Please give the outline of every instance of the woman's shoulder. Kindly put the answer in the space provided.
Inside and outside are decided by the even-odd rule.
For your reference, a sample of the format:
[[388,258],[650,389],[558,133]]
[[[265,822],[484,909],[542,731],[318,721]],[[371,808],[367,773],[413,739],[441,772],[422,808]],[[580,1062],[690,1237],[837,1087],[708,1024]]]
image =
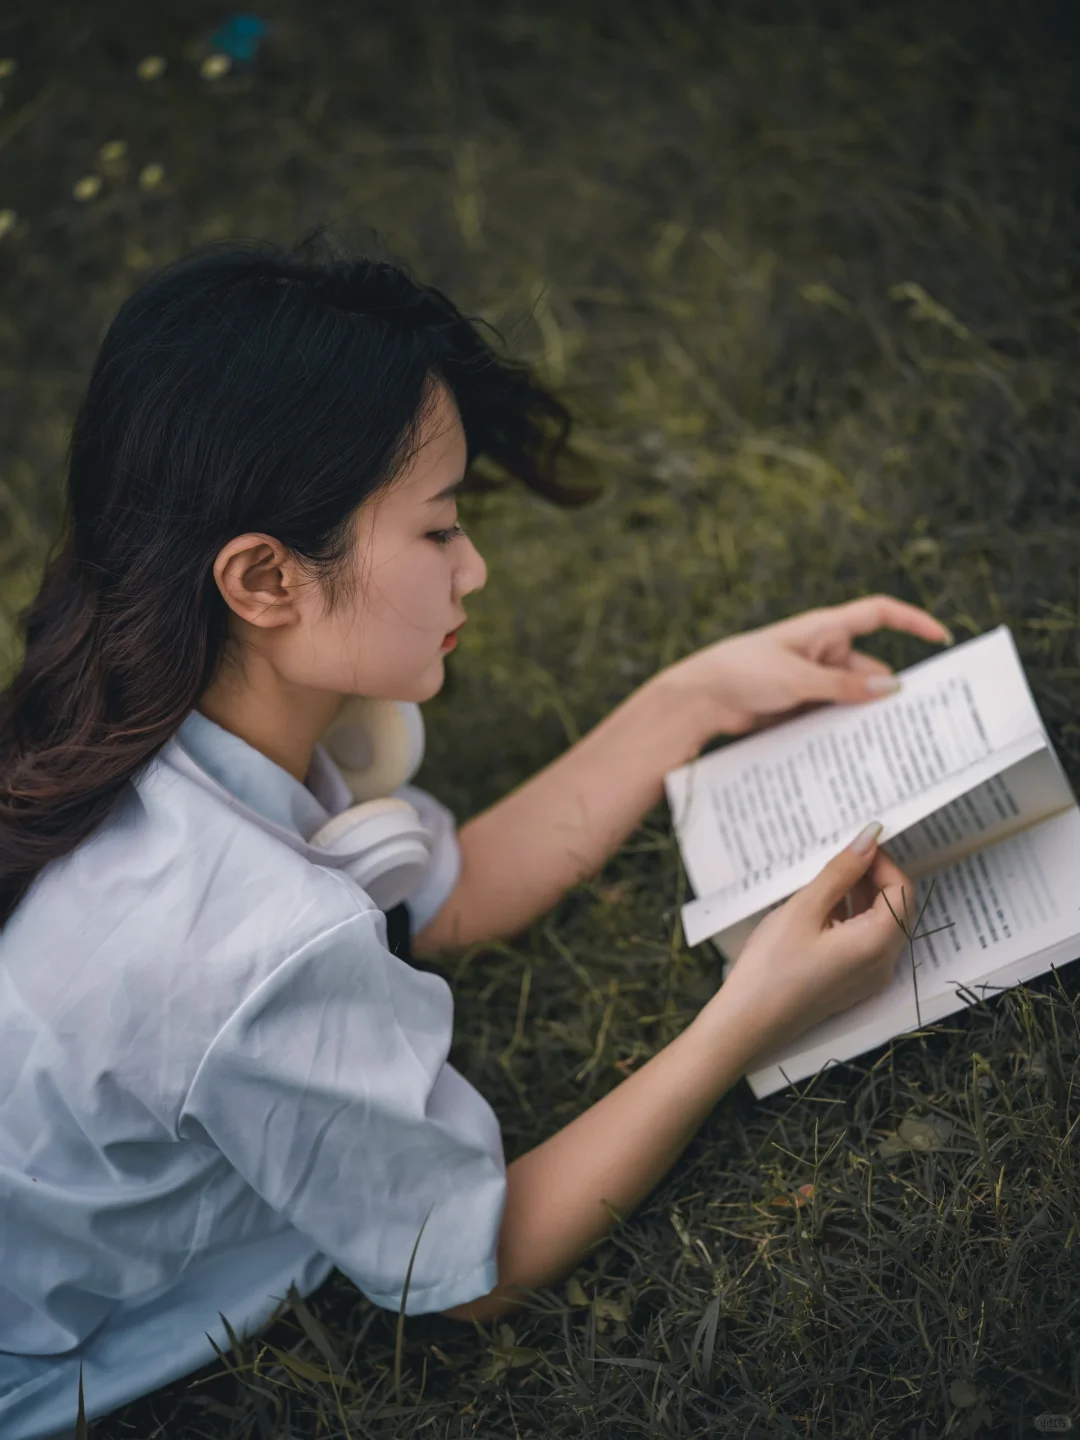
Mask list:
[[342,925],[355,929],[359,947],[368,941],[377,949],[375,904],[360,887],[337,873],[316,865],[176,773],[154,768],[131,785],[109,818],[71,854],[45,867],[0,934],[0,955],[5,975],[25,1003],[24,1021],[49,1028],[70,1024],[93,1043],[108,1069],[130,1062],[141,1074],[149,1046],[161,1071],[186,1072],[237,1008],[280,968],[300,953],[317,954],[320,937],[339,944]]

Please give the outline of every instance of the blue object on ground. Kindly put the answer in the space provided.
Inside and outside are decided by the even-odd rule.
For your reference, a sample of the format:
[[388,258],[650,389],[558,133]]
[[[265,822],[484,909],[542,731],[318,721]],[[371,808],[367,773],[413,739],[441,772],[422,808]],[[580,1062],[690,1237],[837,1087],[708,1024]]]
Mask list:
[[250,13],[234,13],[227,18],[220,27],[208,40],[213,49],[227,53],[236,60],[246,62],[255,59],[261,39],[270,30],[268,25],[260,16]]

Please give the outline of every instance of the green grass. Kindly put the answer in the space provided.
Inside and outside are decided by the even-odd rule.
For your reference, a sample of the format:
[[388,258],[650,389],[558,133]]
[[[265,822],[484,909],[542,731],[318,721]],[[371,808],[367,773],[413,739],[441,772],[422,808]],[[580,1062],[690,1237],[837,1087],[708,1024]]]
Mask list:
[[[964,639],[1005,621],[1013,628],[1041,711],[1075,786],[1080,782],[1080,570],[1077,565],[1078,339],[1076,36],[1063,7],[783,5],[424,4],[311,7],[281,3],[271,71],[251,84],[201,81],[181,45],[220,14],[206,5],[76,11],[46,32],[26,9],[28,56],[0,109],[0,196],[23,220],[0,244],[0,652],[14,655],[13,611],[31,592],[55,512],[65,432],[103,327],[141,272],[209,237],[256,234],[289,241],[318,219],[372,228],[422,275],[498,325],[580,415],[578,455],[608,480],[600,501],[566,512],[517,491],[467,501],[461,511],[490,568],[441,694],[426,707],[428,753],[417,779],[467,819],[545,764],[655,670],[719,636],[879,589],[924,605]],[[759,1103],[740,1081],[653,1196],[562,1285],[504,1324],[476,1330],[439,1317],[408,1318],[395,1377],[396,1321],[339,1278],[202,1374],[89,1427],[94,1439],[298,1437],[906,1437],[1034,1435],[1040,1413],[1080,1416],[1080,1164],[1077,1157],[1077,969],[1071,965]],[[494,1103],[510,1159],[573,1118],[680,1030],[719,983],[715,952],[682,944],[677,909],[688,894],[664,805],[609,863],[521,939],[455,963],[456,1064]],[[70,190],[109,139],[129,139],[130,170],[82,205]],[[899,668],[933,651],[913,638],[881,634],[864,646]],[[154,49],[171,60],[163,80],[142,85],[133,65]],[[151,160],[165,165],[165,184],[143,193],[132,176]]]

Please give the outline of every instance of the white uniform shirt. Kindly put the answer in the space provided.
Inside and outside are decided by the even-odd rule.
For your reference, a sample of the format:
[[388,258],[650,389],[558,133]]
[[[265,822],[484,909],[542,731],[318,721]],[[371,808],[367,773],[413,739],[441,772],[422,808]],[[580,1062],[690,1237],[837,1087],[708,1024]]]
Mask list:
[[[483,1295],[497,1283],[496,1246],[505,1198],[505,1165],[498,1121],[485,1099],[447,1061],[453,1021],[452,992],[440,976],[415,970],[388,950],[385,916],[345,873],[316,865],[168,763],[177,744],[249,807],[307,836],[353,801],[340,772],[318,746],[306,786],[248,744],[193,710],[113,815],[71,854],[45,868],[0,934],[0,1434],[7,1440],[36,1440],[75,1423],[79,1362],[90,1419],[214,1360],[207,1332],[227,1350],[221,1311],[239,1335],[264,1325],[291,1284],[308,1294],[337,1266],[377,1305],[398,1310],[409,1259],[426,1218],[407,1294],[407,1314],[438,1311]],[[452,813],[426,793],[407,784],[394,792],[415,806],[437,839],[428,870],[407,903],[415,932],[425,927],[456,885],[461,862]]]

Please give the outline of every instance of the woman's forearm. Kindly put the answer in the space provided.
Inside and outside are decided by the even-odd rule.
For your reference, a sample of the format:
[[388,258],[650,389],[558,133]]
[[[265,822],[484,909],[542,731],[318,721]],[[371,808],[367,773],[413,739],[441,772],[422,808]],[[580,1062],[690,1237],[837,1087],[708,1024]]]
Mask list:
[[461,880],[431,922],[413,938],[413,948],[420,957],[460,950],[479,942],[513,937],[557,903],[567,891],[598,871],[664,795],[663,775],[698,756],[708,732],[699,707],[659,673],[632,694],[566,752],[499,801],[461,826],[457,836],[462,858]]
[[444,1312],[456,1318],[486,1321],[512,1309],[523,1297],[513,1287],[544,1288],[572,1270],[585,1251],[610,1230],[614,1222],[607,1205],[624,1218],[664,1176],[720,1098],[772,1040],[767,1020],[748,1007],[734,989],[722,988],[678,1037],[609,1093],[549,1139],[511,1163],[507,1171],[507,1197],[499,1244],[499,1285],[487,1295]]

